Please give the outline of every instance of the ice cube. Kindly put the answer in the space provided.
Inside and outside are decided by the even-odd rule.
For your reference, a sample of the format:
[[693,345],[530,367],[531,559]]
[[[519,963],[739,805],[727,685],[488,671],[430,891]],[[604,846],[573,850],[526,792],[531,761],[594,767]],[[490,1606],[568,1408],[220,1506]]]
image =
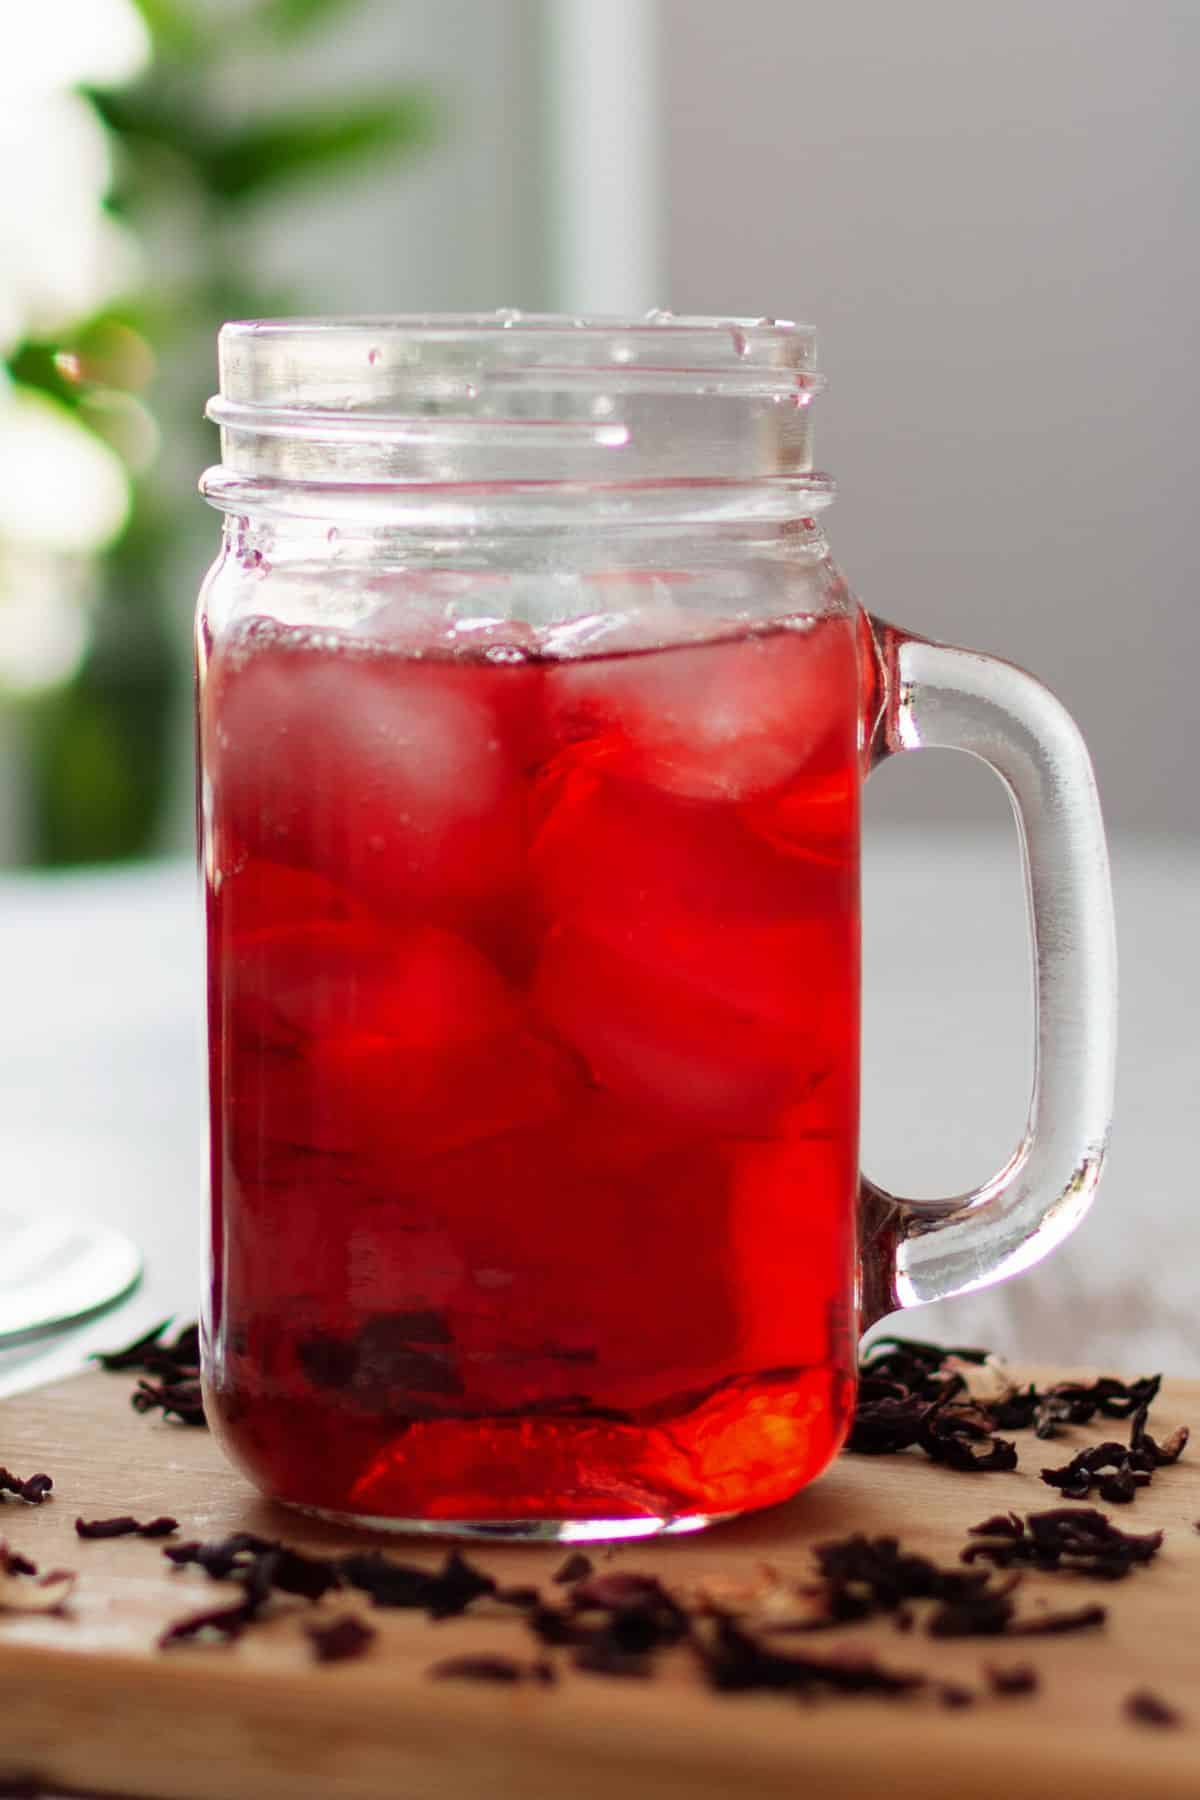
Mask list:
[[[803,842],[774,843],[757,826],[756,809],[715,807],[686,800],[643,782],[611,777],[582,757],[561,758],[540,782],[531,815],[530,879],[542,916],[586,919],[590,929],[626,934],[643,928],[650,915],[661,916],[673,930],[693,919],[706,919],[731,932],[748,920],[760,926],[852,916],[856,905],[856,814],[851,806],[839,814],[841,857],[808,855]],[[795,821],[796,836],[803,834],[803,820]]]
[[217,647],[203,704],[206,757],[212,783],[218,866],[227,873],[249,852],[336,880],[369,903],[390,910],[435,910],[451,917],[513,887],[519,877],[523,822],[518,749],[489,698],[489,676],[502,684],[510,671],[415,660],[325,634],[262,626]]
[[212,895],[218,943],[287,926],[302,926],[325,921],[364,919],[366,910],[344,888],[320,874],[259,858],[250,858],[231,871],[222,874]]
[[485,1037],[423,1048],[387,1037],[346,1037],[327,1040],[313,1052],[325,1103],[344,1120],[356,1149],[372,1159],[385,1192],[412,1178],[413,1169],[449,1150],[555,1117],[562,1110],[565,1092],[575,1077],[575,1060],[559,1046],[528,1030],[516,1029]]
[[608,1091],[715,1134],[752,1137],[771,1134],[788,1107],[799,1103],[833,1053],[833,1046],[811,1041],[808,1020],[784,1021],[775,1010],[756,1015],[671,968],[656,967],[652,956],[633,954],[581,929],[561,924],[550,929],[538,968],[533,992],[538,1010],[563,1041],[584,1058],[594,1079]]
[[544,807],[529,858],[533,889],[547,931],[535,983],[536,1000],[557,1032],[586,1059],[596,1079],[614,1092],[723,1132],[775,1130],[787,1112],[803,1105],[827,1071],[856,1062],[858,952],[855,863],[786,855],[745,825],[738,810],[686,801],[645,784],[609,779],[578,767],[544,783]]
[[242,939],[222,970],[236,1028],[250,1017],[259,1025],[274,1022],[273,1036],[282,1043],[340,1035],[386,1037],[393,1046],[411,1050],[434,1050],[491,1036],[509,1027],[517,1017],[517,1001],[492,965],[463,938],[434,926],[388,927],[370,919],[283,925]]
[[790,626],[715,642],[562,662],[547,672],[547,708],[551,726],[567,744],[593,738],[608,768],[691,799],[744,802],[785,787],[819,756],[848,762],[853,758],[857,719],[856,650],[848,621],[833,617],[823,621],[793,621]]
[[263,1146],[301,1146],[316,1156],[353,1156],[359,1186],[382,1195],[395,1194],[400,1171],[454,1147],[552,1117],[563,1108],[565,1090],[578,1080],[576,1062],[565,1050],[529,1029],[519,998],[487,960],[466,940],[433,926],[391,931],[376,924],[325,924],[267,932],[239,944],[237,961],[228,965],[222,1011],[227,1021],[224,1054],[239,1167],[245,1180]]

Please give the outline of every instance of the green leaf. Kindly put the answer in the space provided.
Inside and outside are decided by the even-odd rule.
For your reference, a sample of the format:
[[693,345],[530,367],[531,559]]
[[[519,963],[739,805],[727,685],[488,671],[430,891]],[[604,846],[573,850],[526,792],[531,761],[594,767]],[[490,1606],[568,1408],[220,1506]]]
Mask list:
[[45,393],[66,407],[74,410],[78,408],[81,396],[79,385],[56,359],[60,346],[50,343],[27,341],[16,348],[9,357],[7,364],[9,374],[18,383]]
[[332,22],[336,15],[347,11],[359,5],[361,0],[262,0],[254,16],[255,24],[279,40],[285,42],[293,41]]
[[210,153],[211,141],[208,129],[200,124],[187,107],[181,105],[159,84],[144,84],[130,90],[105,92],[87,90],[88,98],[108,128],[124,140],[137,140],[160,147],[193,162]]
[[388,98],[362,102],[354,110],[304,109],[283,114],[228,136],[202,155],[202,176],[210,190],[223,199],[237,201],[291,180],[335,173],[345,164],[382,151],[426,146],[434,135],[434,107],[425,89],[410,89]]
[[216,21],[210,20],[206,24],[184,0],[134,0],[151,35],[156,53],[186,60],[200,60],[212,54],[220,35]]

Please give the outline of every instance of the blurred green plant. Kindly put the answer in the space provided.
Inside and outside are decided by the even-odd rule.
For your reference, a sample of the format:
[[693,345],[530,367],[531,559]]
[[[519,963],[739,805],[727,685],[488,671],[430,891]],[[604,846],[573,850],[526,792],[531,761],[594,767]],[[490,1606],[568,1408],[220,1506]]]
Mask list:
[[437,109],[425,88],[392,84],[322,102],[236,112],[227,99],[231,73],[261,70],[268,88],[281,63],[311,36],[355,12],[362,0],[248,0],[216,17],[210,0],[136,0],[154,47],[150,67],[136,84],[112,91],[83,90],[109,133],[115,174],[106,206],[135,234],[149,275],[142,286],[59,338],[21,342],[6,357],[10,379],[51,399],[117,452],[129,472],[131,500],[127,524],[96,566],[87,650],[75,672],[58,688],[1,703],[22,710],[28,754],[28,859],[42,866],[115,860],[157,848],[178,762],[174,740],[187,685],[183,587],[192,586],[212,526],[195,500],[195,475],[214,449],[201,409],[212,388],[214,335],[224,319],[320,308],[321,292],[283,293],[257,279],[252,243],[257,210],[285,190],[365,170],[378,159],[424,148],[436,137]]

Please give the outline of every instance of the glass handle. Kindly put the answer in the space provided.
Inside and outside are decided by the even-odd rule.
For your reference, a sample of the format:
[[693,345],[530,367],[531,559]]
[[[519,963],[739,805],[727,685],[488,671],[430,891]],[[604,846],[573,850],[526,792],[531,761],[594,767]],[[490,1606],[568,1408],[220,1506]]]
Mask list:
[[879,685],[869,749],[872,765],[891,754],[929,747],[954,748],[981,758],[1001,777],[1012,799],[1022,851],[1035,971],[1035,1062],[1028,1126],[1011,1159],[992,1179],[972,1192],[940,1201],[901,1200],[863,1178],[860,1205],[861,1286],[860,1317],[863,1329],[888,1312],[976,1290],[1033,1265],[1072,1231],[1086,1213],[1101,1173],[1111,1122],[1116,1036],[1116,956],[1113,908],[1103,823],[1092,766],[1080,732],[1064,706],[1034,677],[999,659],[919,639],[872,617]]

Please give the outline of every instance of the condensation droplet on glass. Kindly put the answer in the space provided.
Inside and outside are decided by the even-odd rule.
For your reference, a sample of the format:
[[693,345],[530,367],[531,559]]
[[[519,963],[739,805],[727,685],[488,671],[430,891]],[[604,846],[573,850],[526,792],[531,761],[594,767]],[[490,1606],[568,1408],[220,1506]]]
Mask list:
[[591,412],[593,417],[600,419],[611,417],[615,409],[615,403],[612,397],[608,395],[598,395],[591,401]]
[[386,840],[382,834],[371,834],[367,840],[367,846],[370,851],[376,854],[380,854],[386,849]]

